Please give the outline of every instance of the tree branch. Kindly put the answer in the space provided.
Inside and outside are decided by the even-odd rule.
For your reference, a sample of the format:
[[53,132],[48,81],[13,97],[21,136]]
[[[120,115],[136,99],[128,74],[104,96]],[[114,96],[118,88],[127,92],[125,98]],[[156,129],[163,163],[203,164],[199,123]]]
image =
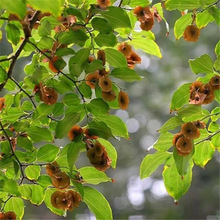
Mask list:
[[[29,39],[30,35],[27,35],[24,29],[26,28],[23,28],[23,29],[25,33],[25,37],[21,44],[15,53],[12,57],[11,60],[12,60],[7,73],[8,73],[8,77],[6,81],[4,83],[0,84],[0,92],[3,89],[8,79],[11,77],[14,66],[19,56],[27,43]],[[40,13],[40,11],[36,11],[30,20],[30,24],[29,26],[30,30],[28,31],[31,31]]]
[[219,133],[220,133],[220,130],[219,130],[214,133],[210,135],[206,138],[197,142],[197,143],[194,144],[197,145],[201,143],[206,141],[211,140],[211,138]]

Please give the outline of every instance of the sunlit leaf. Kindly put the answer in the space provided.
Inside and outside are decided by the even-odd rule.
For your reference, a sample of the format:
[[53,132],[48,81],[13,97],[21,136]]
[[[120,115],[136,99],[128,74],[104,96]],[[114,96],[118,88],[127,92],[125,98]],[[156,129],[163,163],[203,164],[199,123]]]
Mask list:
[[17,197],[12,197],[11,199],[10,197],[10,201],[9,199],[6,204],[4,209],[6,212],[9,211],[13,211],[15,213],[18,220],[21,220],[24,214],[24,203],[22,199]]
[[100,171],[99,172],[96,168],[92,167],[83,167],[79,169],[80,174],[83,178],[83,180],[87,183],[96,185],[103,182],[110,182],[113,180],[107,176],[104,172]]
[[149,177],[161,164],[165,163],[165,162],[171,155],[167,152],[157,152],[153,154],[148,154],[143,160],[140,166],[140,178],[143,179]]
[[106,219],[110,220],[113,219],[112,215],[112,211],[110,206],[108,202],[102,194],[95,189],[87,186],[85,187],[84,188],[84,200],[83,200],[87,205],[89,208],[91,212],[93,212],[97,220]]
[[201,166],[203,169],[204,167],[208,162],[208,161],[212,159],[214,153],[214,149],[211,145],[211,142],[209,141],[205,141],[195,146],[195,152],[193,156],[193,161],[194,161],[196,165]]

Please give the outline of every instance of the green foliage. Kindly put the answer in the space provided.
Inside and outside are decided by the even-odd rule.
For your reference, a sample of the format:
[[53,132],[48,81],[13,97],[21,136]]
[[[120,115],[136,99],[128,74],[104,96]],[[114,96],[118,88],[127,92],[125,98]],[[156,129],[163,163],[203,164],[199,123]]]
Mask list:
[[[169,25],[164,15],[164,10],[188,10],[190,11],[175,21],[174,32],[176,39],[180,39],[188,25],[195,23],[199,29],[204,28],[210,23],[214,21],[219,25],[219,11],[214,0],[199,1],[167,0],[162,8],[162,3],[158,3],[151,6],[152,1],[140,0],[126,0],[116,3],[112,0],[110,6],[98,6],[96,0],[83,1],[69,0],[37,0],[0,0],[0,26],[6,30],[0,32],[0,43],[3,36],[11,46],[11,54],[1,55],[0,60],[0,89],[5,95],[0,98],[0,191],[4,198],[0,200],[1,212],[13,211],[19,220],[23,218],[25,206],[23,200],[27,200],[38,207],[44,202],[47,208],[57,215],[66,216],[70,208],[69,204],[79,206],[72,201],[84,202],[97,219],[113,219],[111,208],[104,196],[95,189],[84,185],[89,184],[95,185],[106,182],[115,182],[112,178],[107,176],[105,172],[109,167],[116,169],[117,159],[117,151],[108,139],[113,138],[117,139],[122,138],[129,139],[129,134],[125,123],[119,117],[113,114],[115,109],[127,109],[126,99],[120,98],[119,92],[124,90],[125,82],[141,81],[143,77],[136,72],[135,65],[141,62],[132,57],[132,51],[138,54],[139,50],[147,54],[162,58],[161,50],[152,31],[138,30],[134,29],[139,18],[133,14],[133,9],[137,6],[149,6],[157,19],[165,22],[167,34],[169,33]],[[218,122],[220,114],[220,108],[215,106],[208,110],[199,105],[189,104],[189,100],[193,98],[191,83],[186,83],[175,90],[172,98],[170,108],[171,113],[175,111],[175,115],[169,118],[159,130],[158,140],[152,145],[156,153],[148,154],[143,160],[140,167],[140,178],[147,178],[160,166],[164,164],[163,178],[167,191],[175,200],[179,200],[189,189],[192,178],[192,169],[194,164],[203,167],[212,159],[215,150],[220,149],[219,144],[220,135]],[[195,74],[203,74],[196,79],[206,85],[213,86],[211,80],[219,75],[220,43],[218,42],[215,48],[216,59],[213,61],[207,53],[189,61],[190,67]],[[184,123],[198,121],[206,124],[206,128],[201,129],[199,137],[192,141],[192,150],[184,154],[178,148],[174,136],[174,131],[179,130]],[[80,198],[73,198],[68,195],[68,207],[60,208],[57,199],[51,200],[58,190],[64,194],[73,189]],[[18,73],[15,66],[19,58],[32,56],[31,62],[23,67],[25,76]],[[78,167],[77,161],[81,154],[85,154],[92,166],[87,166]],[[220,102],[220,92],[216,87],[213,94],[213,103]],[[66,146],[59,146],[57,139],[66,140]],[[130,51],[119,49],[125,42]],[[202,94],[208,96],[207,91]]]

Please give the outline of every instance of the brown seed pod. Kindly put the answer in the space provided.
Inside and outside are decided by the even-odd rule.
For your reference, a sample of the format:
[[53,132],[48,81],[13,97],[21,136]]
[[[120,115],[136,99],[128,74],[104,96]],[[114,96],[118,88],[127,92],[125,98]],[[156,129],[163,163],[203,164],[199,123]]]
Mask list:
[[101,87],[102,91],[107,92],[109,92],[110,91],[112,86],[112,82],[108,76],[104,76],[100,78],[99,81],[99,86]]
[[70,195],[71,204],[69,208],[67,209],[70,211],[71,211],[75,208],[78,208],[80,203],[82,200],[80,194],[75,191],[71,190],[69,190],[68,189],[67,194]]
[[132,51],[132,47],[128,44],[124,42],[122,43],[118,46],[118,51],[119,51],[123,53],[125,57],[129,57],[131,55]]
[[135,67],[135,64],[141,63],[141,59],[139,55],[138,57],[138,54],[133,51],[132,52],[129,57],[125,58],[127,59],[128,67],[132,69]]
[[217,90],[220,89],[220,76],[218,75],[213,76],[210,80],[209,83],[211,86],[213,90]]
[[173,146],[176,146],[176,144],[179,138],[183,136],[181,132],[176,134],[175,134],[172,140]]
[[86,79],[86,84],[90,86],[92,88],[90,89],[95,89],[95,87],[99,80],[99,77],[97,72],[93,73],[91,73],[86,76],[85,81]]
[[79,126],[77,125],[75,125],[69,130],[68,135],[69,139],[72,141],[73,140],[78,136],[83,133],[83,129]]
[[4,97],[0,97],[0,112],[5,106],[5,98]]
[[59,209],[59,206],[57,204],[58,197],[62,197],[61,196],[63,192],[59,191],[55,191],[51,196],[51,202],[52,206],[58,209]]
[[183,124],[181,128],[181,132],[186,138],[190,139],[194,139],[199,138],[200,134],[200,132],[195,125],[191,122],[186,122],[188,123]]
[[58,93],[52,88],[45,86],[42,85],[42,83],[40,83],[40,90],[39,92],[41,93],[39,93],[41,101],[42,101],[46,104],[48,105],[52,105],[56,103],[58,98]]
[[52,72],[57,73],[60,71],[57,67],[54,66],[56,66],[56,62],[59,60],[62,60],[62,58],[55,56],[50,60],[49,61],[49,68]]
[[100,70],[96,73],[98,73],[98,77],[100,78],[104,76],[108,75],[109,72],[104,69],[102,70]]
[[98,6],[102,9],[107,9],[107,7],[111,5],[111,1],[109,0],[97,0],[97,2]]
[[120,91],[118,97],[118,99],[119,105],[122,110],[126,110],[128,108],[129,102],[129,98],[127,93],[123,91]]
[[60,173],[61,171],[59,166],[57,162],[54,162],[46,165],[46,171],[48,175],[52,177],[54,175],[56,175]]
[[69,187],[70,185],[70,178],[65,172],[62,172],[55,174],[52,176],[51,175],[52,179],[52,182],[53,186],[57,188],[58,189],[65,189]]
[[140,28],[143,30],[147,31],[151,30],[154,24],[154,17],[152,16],[150,16],[145,19],[146,20],[141,21]]
[[10,211],[4,213],[0,213],[0,219],[9,220],[16,220],[16,214],[14,212]]
[[194,25],[193,24],[188,26],[187,26],[183,34],[184,40],[188,41],[195,42],[198,40],[200,33],[200,29],[199,29]]
[[106,61],[105,54],[104,50],[99,50],[97,53],[97,59],[101,60],[103,62],[103,66],[104,66]]
[[106,92],[102,91],[102,98],[107,101],[114,101],[116,99],[116,95],[114,91],[112,90],[108,91],[110,92]]
[[192,122],[195,127],[199,129],[204,129],[206,126],[204,122],[199,120]]
[[193,148],[193,144],[191,139],[186,138],[185,136],[181,136],[178,140],[177,139],[176,146],[178,154],[183,155],[181,156],[185,156],[189,154],[191,153],[189,152],[191,152]]

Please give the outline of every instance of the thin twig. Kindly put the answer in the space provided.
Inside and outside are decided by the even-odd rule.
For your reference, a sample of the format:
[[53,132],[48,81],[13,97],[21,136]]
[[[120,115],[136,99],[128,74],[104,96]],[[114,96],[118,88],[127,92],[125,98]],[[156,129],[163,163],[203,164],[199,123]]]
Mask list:
[[[25,34],[25,37],[21,44],[13,56],[12,60],[10,64],[9,69],[7,73],[8,75],[7,79],[4,83],[0,84],[0,92],[3,89],[8,79],[11,77],[14,66],[16,62],[22,51],[27,43],[29,39],[30,35]],[[30,24],[29,26],[30,30],[28,31],[31,31],[40,13],[40,11],[36,11],[33,15],[31,19],[30,20]]]
[[194,144],[197,145],[203,142],[210,140],[211,138],[219,133],[220,133],[220,130],[219,130],[214,133],[210,135],[206,138],[199,141]]
[[24,94],[25,92],[26,97],[27,95],[28,97],[32,103],[34,107],[35,108],[36,108],[36,104],[34,102],[32,98],[33,97],[29,95],[19,84],[13,77],[10,77],[10,78],[19,88]]
[[123,0],[120,0],[118,7],[122,7],[121,6],[123,2]]
[[8,58],[1,59],[0,62],[3,62],[8,61],[14,58],[14,56],[12,56]]
[[216,2],[206,7],[205,9],[201,10],[201,12],[203,12],[213,6],[218,4],[220,1],[220,0],[217,0]]
[[210,114],[202,118],[200,121],[202,121],[209,117],[214,116],[220,114],[220,112],[218,112],[216,113]]
[[25,176],[23,171],[21,162],[20,161],[14,152],[13,147],[11,143],[11,142],[10,138],[5,130],[3,125],[2,124],[0,120],[0,126],[9,143],[9,144],[11,151],[12,155],[15,159],[19,165],[22,177],[24,178],[24,176]]
[[68,79],[73,83],[81,97],[84,104],[84,108],[87,118],[87,122],[88,120],[88,113],[85,105],[86,103],[84,96],[80,90],[77,84],[77,81],[74,80],[62,71],[56,67],[56,66],[52,60],[52,58],[44,52],[36,45],[30,41],[27,42],[34,46],[37,50],[49,59],[54,65],[58,71],[58,73],[62,74],[62,75]]

